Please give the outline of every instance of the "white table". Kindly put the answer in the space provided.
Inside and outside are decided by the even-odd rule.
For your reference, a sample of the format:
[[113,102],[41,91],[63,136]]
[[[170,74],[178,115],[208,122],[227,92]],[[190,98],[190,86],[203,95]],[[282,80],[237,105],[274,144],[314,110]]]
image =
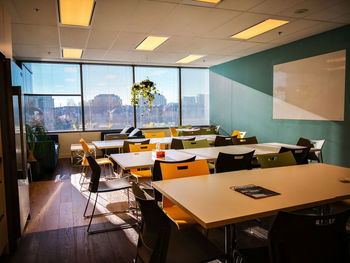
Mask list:
[[[153,182],[152,186],[193,217],[202,226],[208,229],[217,227],[226,226],[226,253],[232,252],[232,248],[229,243],[231,237],[230,226],[232,224],[262,217],[274,215],[279,211],[291,211],[326,204],[333,202],[350,198],[350,184],[342,183],[338,179],[350,176],[350,169],[326,164],[320,164],[299,165],[266,169],[260,169],[246,170],[224,173],[183,178]],[[237,192],[230,189],[231,186],[243,186],[241,185],[255,184],[280,193],[280,195],[259,199],[254,199]]]
[[[150,143],[159,143],[167,145],[170,145],[173,138],[183,139],[196,137],[196,140],[206,139],[209,141],[215,141],[216,135],[197,135],[195,136],[190,136],[170,137],[154,138],[150,139]],[[110,140],[106,141],[93,141],[92,143],[95,145],[97,149],[109,149],[122,148],[125,140]],[[140,141],[147,140],[144,138],[142,139],[127,139],[127,141]]]
[[[71,144],[70,150],[71,154],[71,164],[74,165],[80,165],[84,155],[84,151],[81,144]],[[88,144],[89,148],[94,155],[96,159],[96,147],[92,144]]]
[[[134,169],[141,168],[148,168],[153,167],[155,159],[152,156],[152,151],[147,151],[145,152],[126,153],[116,154],[111,154],[111,158],[124,170]],[[176,150],[165,150],[165,158],[161,158],[160,160],[173,161],[178,161],[188,159],[194,156],[194,155],[186,153]],[[204,159],[203,157],[197,156],[196,159]]]

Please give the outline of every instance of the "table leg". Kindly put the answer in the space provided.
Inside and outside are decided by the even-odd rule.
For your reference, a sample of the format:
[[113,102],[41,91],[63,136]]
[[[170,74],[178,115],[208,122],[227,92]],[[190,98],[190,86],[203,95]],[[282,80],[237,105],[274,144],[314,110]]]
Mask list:
[[232,225],[226,225],[225,228],[225,253],[226,257],[227,257],[225,262],[230,263],[234,262],[233,261],[233,252],[232,235]]

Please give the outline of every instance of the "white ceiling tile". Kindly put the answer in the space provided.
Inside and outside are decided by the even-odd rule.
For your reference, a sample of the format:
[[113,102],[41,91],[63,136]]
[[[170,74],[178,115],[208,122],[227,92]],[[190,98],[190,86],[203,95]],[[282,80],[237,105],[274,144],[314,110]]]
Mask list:
[[58,37],[58,28],[54,26],[34,25],[16,24],[12,24],[12,38],[14,44],[45,45],[58,45],[59,42]]
[[[133,51],[147,36],[147,34],[145,33],[124,32],[119,32],[112,48],[112,49],[117,50],[122,50]],[[141,51],[136,51],[139,52]]]
[[347,1],[343,1],[337,4],[334,3],[326,9],[324,9],[321,11],[306,16],[307,19],[311,19],[325,21],[333,21],[337,19],[339,17],[346,15],[350,15],[350,1],[348,0]]
[[235,10],[240,10],[244,11],[248,10],[265,1],[266,0],[224,0],[215,7]]
[[277,14],[284,10],[293,6],[303,1],[304,0],[287,0],[289,1],[283,0],[267,0],[260,4],[259,4],[248,11],[255,12],[257,12],[267,14]]
[[90,35],[88,41],[87,48],[96,49],[108,49],[113,43],[119,32],[117,31],[110,31],[94,29],[91,29]]
[[[326,9],[344,0],[331,0],[333,1],[325,0],[304,0],[304,1],[285,9],[280,12],[279,15],[301,18],[306,17],[310,15]],[[307,9],[308,11],[304,13],[300,14],[296,14],[295,11],[302,9]]]
[[[18,23],[38,25],[57,25],[58,21],[57,5],[55,0],[30,0],[32,1],[24,0],[10,0],[6,1],[6,6],[9,10],[13,23]],[[37,12],[33,9],[39,9]]]
[[195,38],[191,37],[177,36],[173,36],[171,37],[159,47],[156,50],[160,52],[190,52],[192,44]]
[[89,33],[89,29],[85,29],[72,27],[60,27],[60,33],[61,45],[62,47],[83,48],[85,47],[86,43]]
[[208,36],[212,37],[221,38],[228,38],[236,33],[237,33],[243,30],[256,24],[261,22],[269,17],[268,15],[260,14],[246,13],[244,13],[233,19],[227,23],[214,29],[210,32],[209,31]]
[[[127,24],[131,18],[135,9],[136,9],[138,2],[137,0],[104,0],[102,1],[96,1],[95,13],[93,18],[92,25],[93,28],[101,29],[106,30],[122,30]],[[148,19],[151,19],[151,16],[147,16]]]
[[84,50],[84,51],[82,59],[99,60],[103,60],[105,55],[106,51],[105,49],[88,49]]
[[168,3],[164,3],[149,1],[143,1],[145,0],[139,2],[136,8],[133,12],[124,30],[132,32],[149,32],[158,24],[159,24],[169,16],[172,11],[176,8],[175,4]]
[[60,59],[61,57],[60,50],[58,46],[52,46],[30,45],[15,45],[13,46],[14,50],[14,54],[16,57],[35,58],[43,58],[43,57],[47,58],[56,59]]

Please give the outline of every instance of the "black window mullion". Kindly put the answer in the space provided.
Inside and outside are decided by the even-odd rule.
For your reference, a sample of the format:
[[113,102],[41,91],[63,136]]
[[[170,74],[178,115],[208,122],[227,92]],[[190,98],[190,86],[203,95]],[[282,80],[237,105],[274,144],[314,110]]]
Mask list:
[[82,119],[81,117],[82,125],[82,131],[85,132],[85,119],[84,102],[84,98],[83,94],[84,96],[83,85],[83,79],[82,64],[80,64],[80,80],[81,92],[80,97],[81,95],[81,107]]
[[[136,107],[134,104],[133,109],[134,123],[134,127],[137,128],[137,120],[136,111]],[[135,67],[136,66],[132,65],[132,73],[133,85],[135,82]]]
[[181,79],[181,68],[178,69],[179,73],[179,126],[183,125],[182,124],[182,93],[181,88],[182,90]]

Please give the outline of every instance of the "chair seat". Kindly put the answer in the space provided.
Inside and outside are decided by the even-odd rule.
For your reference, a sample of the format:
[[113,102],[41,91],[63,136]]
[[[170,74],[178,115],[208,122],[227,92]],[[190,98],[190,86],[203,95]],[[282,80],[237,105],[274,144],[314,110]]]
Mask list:
[[175,206],[167,207],[163,208],[164,212],[177,224],[179,228],[183,227],[184,226],[197,224],[197,223],[193,217],[192,217],[180,208],[178,206],[174,205]]
[[136,177],[138,182],[141,183],[151,181],[152,177],[152,174],[150,169],[148,170],[143,170],[131,169],[130,172],[132,176]]
[[173,263],[181,262],[182,263],[206,262],[220,258],[224,258],[224,253],[220,250],[207,239],[199,232],[194,228],[184,228],[184,229],[172,231],[170,240],[169,244],[169,248],[166,262]]
[[116,179],[114,180],[100,181],[99,184],[98,188],[98,192],[107,192],[121,190],[131,188],[131,186],[127,180],[123,179]]
[[[98,158],[94,160],[96,161],[98,165],[102,165],[111,164],[113,166],[114,166],[113,162],[108,158]],[[84,166],[89,166],[88,162],[84,163],[83,161],[82,164]]]

